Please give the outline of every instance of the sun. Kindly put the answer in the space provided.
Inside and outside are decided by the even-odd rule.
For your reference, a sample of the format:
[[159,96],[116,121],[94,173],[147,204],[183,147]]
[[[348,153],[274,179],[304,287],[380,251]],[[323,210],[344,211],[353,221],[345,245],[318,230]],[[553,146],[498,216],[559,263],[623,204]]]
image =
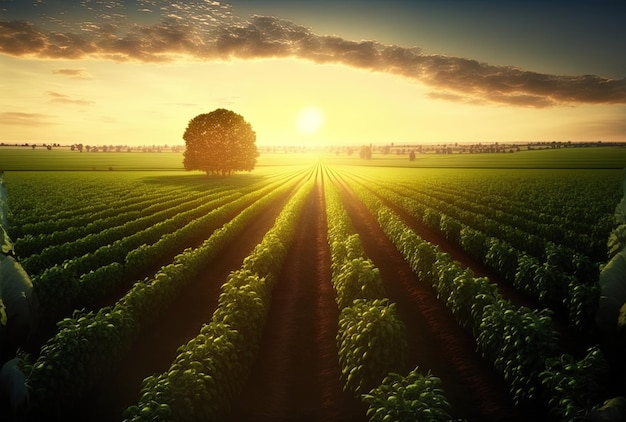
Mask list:
[[307,135],[311,135],[319,131],[322,126],[324,121],[324,117],[322,113],[318,108],[314,107],[307,107],[299,112],[296,119],[296,126],[299,132]]

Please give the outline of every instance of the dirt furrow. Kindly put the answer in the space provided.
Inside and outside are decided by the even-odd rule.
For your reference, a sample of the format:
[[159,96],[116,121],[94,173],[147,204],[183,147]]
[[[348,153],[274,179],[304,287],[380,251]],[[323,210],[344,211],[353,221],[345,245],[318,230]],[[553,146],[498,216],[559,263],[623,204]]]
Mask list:
[[[534,298],[515,288],[510,281],[506,280],[485,264],[474,259],[459,245],[449,240],[441,233],[431,228],[426,226],[400,207],[379,196],[381,201],[399,215],[403,222],[423,239],[438,246],[440,250],[447,253],[453,260],[457,261],[463,266],[471,269],[476,277],[487,277],[490,281],[498,286],[498,290],[503,297],[518,306],[523,306],[533,309],[542,309],[547,307]],[[572,328],[568,326],[567,315],[555,311],[553,319],[554,328],[560,333],[559,343],[563,349],[576,356],[584,356],[590,344],[581,340],[579,334]]]
[[145,377],[166,371],[177,354],[177,349],[199,333],[201,326],[209,321],[216,306],[221,287],[230,272],[240,267],[243,260],[262,239],[265,233],[269,230],[288,199],[289,194],[285,193],[264,210],[246,226],[240,235],[223,250],[218,258],[209,263],[202,276],[186,285],[179,293],[168,311],[159,318],[136,338],[133,348],[125,354],[122,362],[110,376],[99,384],[74,411],[75,416],[89,414],[92,421],[120,420],[122,412],[129,406],[138,402],[141,383]]
[[388,200],[379,196],[379,199],[401,217],[404,222],[423,239],[431,243],[439,246],[440,250],[446,252],[453,260],[457,261],[465,267],[469,268],[478,277],[487,277],[491,281],[498,285],[500,293],[505,298],[520,306],[526,306],[532,308],[537,308],[537,304],[535,300],[522,292],[518,291],[509,283],[503,280],[502,278],[486,265],[473,259],[461,246],[449,240],[439,232],[419,222],[405,210],[392,203]]
[[343,181],[339,180],[345,206],[356,230],[360,234],[366,253],[380,270],[389,299],[397,304],[397,310],[407,329],[411,369],[417,365],[422,373],[430,372],[442,380],[445,393],[453,408],[457,417],[478,421],[489,420],[521,421],[533,416],[531,412],[515,408],[507,393],[508,389],[501,379],[476,351],[475,339],[459,326],[451,313],[437,297],[432,286],[422,283],[412,271],[401,255],[387,238],[373,216]]
[[236,421],[326,421],[337,420],[354,421],[365,420],[365,411],[360,402],[342,390],[335,337],[337,331],[338,309],[335,303],[330,271],[330,254],[326,238],[326,223],[322,184],[318,178],[317,185],[305,204],[296,238],[288,253],[285,264],[272,295],[272,303],[262,340],[260,352],[247,386],[229,420]]

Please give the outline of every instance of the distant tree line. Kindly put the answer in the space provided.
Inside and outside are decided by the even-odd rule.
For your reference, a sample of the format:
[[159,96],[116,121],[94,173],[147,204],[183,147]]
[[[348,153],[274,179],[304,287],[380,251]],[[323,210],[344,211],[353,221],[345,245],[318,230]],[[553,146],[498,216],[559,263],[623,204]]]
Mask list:
[[[0,142],[0,147],[29,147],[33,149],[36,149],[37,145],[36,143],[30,143],[16,144],[18,143],[12,144],[2,142],[1,144]],[[41,146],[49,150],[50,150],[54,147],[61,147],[61,145],[57,143],[48,144],[46,143],[42,143]]]
[[183,146],[179,145],[168,147],[168,145],[158,146],[160,145],[144,146],[114,145],[104,145],[98,146],[84,145],[80,143],[78,144],[73,144],[69,147],[71,151],[86,152],[105,152],[103,153],[112,152],[118,153],[125,152],[129,153],[131,152],[160,153],[165,151],[180,152],[184,150]]
[[[350,146],[340,145],[322,146],[300,145],[258,146],[258,152],[275,153],[303,153],[322,150],[340,155],[351,156],[358,152],[360,159],[371,159],[374,153],[386,155],[392,154],[408,156],[410,160],[414,160],[416,154],[460,154],[493,153],[510,153],[529,150],[621,146],[626,146],[626,142],[609,142],[603,141],[583,142],[539,141],[526,143],[472,143],[413,144],[407,143],[399,144],[391,143],[383,145],[374,145]],[[72,151],[83,152],[113,152],[117,153],[130,152],[158,153],[163,152],[184,152],[186,148],[184,145],[145,145],[141,146],[119,145],[92,145],[77,143],[68,146],[57,143],[16,143],[0,142],[0,147],[21,147],[35,149],[39,147],[49,150],[60,148],[68,148]]]
[[370,160],[374,153],[385,155],[393,154],[406,156],[413,162],[418,154],[482,154],[505,153],[513,153],[521,151],[542,149],[578,148],[591,147],[614,146],[626,146],[625,142],[604,142],[600,141],[594,142],[562,142],[552,141],[550,142],[516,143],[502,143],[498,142],[488,143],[465,143],[423,144],[396,144],[392,143],[384,145],[363,145],[358,148],[351,146],[332,146],[327,148],[328,151],[333,152],[337,155],[345,154],[351,157],[357,150],[361,159]]
[[72,151],[83,152],[147,152],[151,153],[156,152],[182,152],[186,148],[182,145],[178,145],[168,146],[167,144],[163,145],[140,146],[118,145],[87,145],[80,143],[69,145],[62,145],[58,143],[44,143],[40,144],[34,143],[12,143],[0,142],[0,147],[21,147],[35,149],[40,146],[49,150],[56,148],[67,148]]

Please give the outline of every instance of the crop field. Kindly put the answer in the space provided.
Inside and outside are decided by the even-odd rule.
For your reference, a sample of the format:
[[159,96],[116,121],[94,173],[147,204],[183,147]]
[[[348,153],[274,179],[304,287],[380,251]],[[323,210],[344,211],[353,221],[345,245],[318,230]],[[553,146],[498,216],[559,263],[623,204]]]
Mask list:
[[607,238],[616,224],[612,215],[621,197],[626,149],[609,147],[458,156],[418,156],[416,161],[381,155],[368,160],[330,154],[262,154],[255,171],[223,177],[183,172],[179,154],[94,154],[87,157],[63,151],[0,150],[9,200],[10,235],[20,262],[31,278],[40,303],[40,327],[20,354],[30,388],[30,419],[111,421],[188,420],[311,420],[328,421],[449,420],[579,420],[622,387],[612,376],[611,359],[603,352],[594,319],[599,295],[598,275],[607,258]]

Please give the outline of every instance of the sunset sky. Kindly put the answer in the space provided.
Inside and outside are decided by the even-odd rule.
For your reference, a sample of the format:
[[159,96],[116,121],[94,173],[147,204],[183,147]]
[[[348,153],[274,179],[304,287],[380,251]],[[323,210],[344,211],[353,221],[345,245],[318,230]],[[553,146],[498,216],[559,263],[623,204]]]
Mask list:
[[188,121],[198,114],[225,107],[242,115],[256,131],[258,145],[342,145],[408,143],[563,141],[626,141],[626,3],[622,0],[488,1],[484,0],[380,1],[261,1],[257,0],[205,1],[0,0],[0,143],[116,144],[143,145],[181,144]]

